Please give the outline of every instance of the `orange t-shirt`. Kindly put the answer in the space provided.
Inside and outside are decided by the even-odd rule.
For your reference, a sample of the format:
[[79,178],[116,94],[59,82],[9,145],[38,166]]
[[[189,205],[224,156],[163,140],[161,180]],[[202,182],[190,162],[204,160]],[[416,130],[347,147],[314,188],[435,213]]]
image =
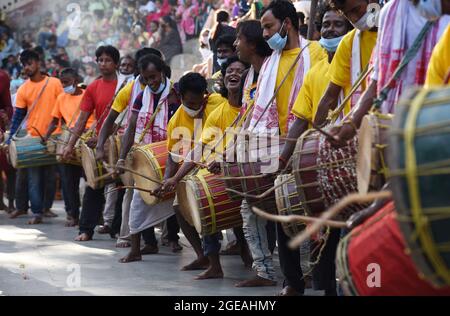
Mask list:
[[[55,118],[59,119],[63,118],[66,124],[69,128],[73,128],[76,124],[77,121],[80,114],[80,106],[82,99],[84,95],[84,90],[80,95],[76,96],[65,93],[64,92],[58,96],[55,106],[51,114]],[[89,118],[85,128],[90,128],[95,121],[93,113]]]
[[[34,136],[39,136],[39,135],[34,128],[38,130],[41,135],[45,135],[49,125],[53,118],[51,114],[54,108],[58,96],[64,91],[59,79],[50,77],[47,86],[33,109],[30,108],[39,95],[47,80],[47,78],[37,83],[30,80],[27,80],[18,90],[16,98],[16,107],[26,109],[31,112],[26,123],[28,133]],[[54,133],[59,133],[62,131],[58,128]]]

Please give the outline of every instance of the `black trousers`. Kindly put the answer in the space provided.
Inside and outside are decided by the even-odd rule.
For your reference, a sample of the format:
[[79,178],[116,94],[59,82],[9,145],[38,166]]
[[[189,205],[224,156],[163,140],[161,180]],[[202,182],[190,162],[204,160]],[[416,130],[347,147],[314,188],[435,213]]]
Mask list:
[[29,208],[28,184],[28,176],[27,169],[18,169],[16,173],[15,194],[15,201],[16,209],[19,211],[27,211]]
[[301,262],[300,249],[291,250],[288,246],[290,239],[284,232],[280,223],[276,223],[276,228],[280,266],[285,279],[282,287],[290,286],[298,292],[303,294],[305,289],[305,283],[303,277],[303,272],[301,266]]
[[[326,245],[323,251],[319,262],[314,266],[313,271],[313,286],[315,291],[324,290],[328,292],[334,293],[336,290],[336,268],[335,263],[337,247],[340,240],[341,233],[340,229],[331,229]],[[312,262],[316,261],[317,257],[317,253],[312,255]]]
[[[179,236],[178,235],[180,228],[177,220],[176,215],[174,215],[167,219],[167,223],[168,237],[169,242],[175,242],[179,240]],[[142,236],[146,245],[148,245],[156,247],[158,243],[156,238],[154,226],[142,231]]]
[[105,202],[104,187],[95,190],[88,186],[86,186],[84,197],[83,196],[82,209],[80,219],[80,234],[84,233],[90,236],[94,236],[94,230],[98,223],[102,215]]
[[59,170],[61,178],[61,184],[62,190],[65,206],[66,213],[70,216],[74,218],[78,219],[80,214],[80,195],[79,188],[80,180],[83,171],[82,167],[74,165],[66,164],[59,165]]

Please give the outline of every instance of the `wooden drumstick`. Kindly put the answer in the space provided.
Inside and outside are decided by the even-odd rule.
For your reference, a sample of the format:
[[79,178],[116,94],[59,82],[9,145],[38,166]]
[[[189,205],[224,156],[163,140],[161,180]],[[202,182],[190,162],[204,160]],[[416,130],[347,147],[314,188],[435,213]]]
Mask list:
[[237,191],[232,189],[226,188],[226,191],[232,192],[245,198],[260,199],[262,199],[268,196],[277,189],[287,183],[293,180],[291,179],[293,178],[289,177],[288,178],[278,184],[267,190],[263,193],[259,195],[253,195]]
[[120,169],[124,171],[129,172],[136,175],[141,177],[147,180],[151,181],[160,185],[164,184],[163,183],[162,181],[155,179],[152,178],[136,171],[132,169],[122,166],[112,166],[106,163],[104,163],[107,168],[114,169]]
[[265,178],[266,177],[271,176],[271,174],[260,174],[258,175],[240,176],[232,177],[234,176],[226,176],[218,178],[218,180],[225,180],[223,181],[232,180],[249,180]]
[[[295,215],[288,215],[284,216],[280,215],[274,215],[255,207],[251,209],[259,216],[267,220],[283,223],[293,223],[297,222],[310,223],[314,223],[320,220],[317,218],[307,216]],[[345,222],[338,221],[326,220],[324,225],[335,228],[348,228],[347,223]]]
[[291,249],[296,249],[305,241],[311,236],[316,233],[325,225],[324,223],[337,215],[340,211],[344,210],[347,206],[356,203],[364,203],[371,202],[377,199],[385,199],[392,198],[392,191],[381,191],[379,192],[374,192],[366,194],[358,194],[356,193],[348,195],[331,208],[322,214],[315,223],[305,229],[302,233],[297,236],[288,244]]
[[178,158],[184,160],[186,162],[194,163],[196,165],[201,167],[202,168],[208,168],[208,166],[207,165],[200,162],[195,161],[181,155],[176,154],[172,152],[170,152],[170,155],[175,156],[173,157]]
[[116,173],[114,172],[110,172],[102,176],[98,177],[93,180],[96,182],[101,181],[105,179],[110,177]]
[[114,192],[126,189],[131,189],[141,191],[148,193],[152,195],[154,195],[154,192],[150,190],[145,189],[133,186],[120,186],[116,188],[104,193],[105,195],[110,194]]

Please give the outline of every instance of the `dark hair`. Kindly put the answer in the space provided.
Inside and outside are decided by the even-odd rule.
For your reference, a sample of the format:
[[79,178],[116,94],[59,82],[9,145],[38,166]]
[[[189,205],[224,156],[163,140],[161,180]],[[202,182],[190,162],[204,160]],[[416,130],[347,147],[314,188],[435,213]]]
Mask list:
[[153,64],[157,70],[161,72],[170,79],[171,75],[171,68],[159,57],[153,54],[149,54],[144,56],[139,60],[138,67],[140,71],[144,70],[145,69],[151,64]]
[[305,22],[305,15],[304,13],[300,11],[301,12],[297,12],[297,17],[299,21],[301,21],[302,26]]
[[271,11],[275,18],[283,22],[286,18],[290,19],[293,26],[298,32],[299,28],[299,23],[296,10],[294,6],[290,1],[284,0],[275,0],[270,3],[268,7],[263,10],[262,15],[269,11]]
[[191,92],[197,94],[202,94],[206,93],[207,89],[207,82],[205,78],[199,74],[197,73],[190,72],[182,77],[179,81],[179,92],[181,96],[184,96],[187,92]]
[[228,12],[224,10],[221,10],[217,12],[216,19],[217,23],[228,22],[230,18],[230,16]]
[[40,61],[40,57],[38,53],[36,51],[32,50],[24,50],[20,55],[20,61],[23,65],[27,64],[32,61],[36,61],[38,62]]
[[120,58],[119,63],[120,63],[125,59],[130,59],[134,61],[136,61],[134,57],[130,54],[126,54],[128,55],[123,56]]
[[113,60],[116,65],[119,64],[120,60],[120,52],[114,47],[109,45],[107,46],[102,46],[98,47],[95,53],[97,59],[100,58],[101,55],[105,54],[113,59]]
[[259,20],[249,20],[241,22],[237,25],[237,32],[244,36],[247,42],[251,44],[255,45],[256,51],[257,54],[262,57],[270,56],[273,53],[269,46],[265,40],[263,36],[263,31]]
[[[222,80],[224,80],[227,68],[231,65],[236,62],[238,62],[242,63],[245,67],[246,69],[250,67],[248,64],[242,61],[236,56],[233,56],[229,58],[228,57],[227,61],[222,64],[221,68]],[[223,96],[221,97],[227,98],[228,96],[228,91],[226,88],[224,82],[221,86],[220,93]]]
[[339,10],[343,9],[345,7],[347,0],[329,0],[328,2],[331,7],[336,9]]
[[[335,7],[326,2],[324,2],[318,7],[315,19],[315,24],[316,28],[319,32],[321,31],[323,19],[325,14],[329,11],[334,11],[338,12],[338,9]],[[347,31],[352,30],[353,26],[352,25],[348,19],[344,18],[344,19],[346,23]]]
[[57,36],[53,34],[49,36],[47,40],[48,41],[57,41]]
[[152,54],[157,56],[163,59],[163,56],[160,50],[153,48],[145,47],[138,50],[135,55],[135,60],[138,62],[143,57],[149,54]]
[[44,49],[40,46],[36,46],[33,50],[40,55],[45,55]]
[[236,39],[236,37],[231,35],[221,35],[217,40],[215,44],[216,50],[219,46],[224,45],[230,47],[234,52],[236,49],[234,45],[234,43]]
[[165,23],[166,23],[173,29],[177,29],[177,23],[169,16],[163,16],[162,19],[164,22]]
[[79,76],[77,72],[74,68],[65,68],[60,71],[60,77],[67,76],[71,76],[78,80]]

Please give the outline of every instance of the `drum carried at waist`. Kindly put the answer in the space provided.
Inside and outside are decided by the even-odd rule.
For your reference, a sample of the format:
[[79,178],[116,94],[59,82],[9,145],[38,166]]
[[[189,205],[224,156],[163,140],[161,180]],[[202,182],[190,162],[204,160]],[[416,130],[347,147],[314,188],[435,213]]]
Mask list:
[[[104,165],[102,161],[97,161],[95,155],[95,150],[87,146],[83,141],[80,145],[81,156],[82,160],[82,165],[86,176],[87,184],[93,189],[99,189],[103,187],[108,184],[112,183],[116,181],[116,179],[113,175],[112,170],[108,170]],[[107,141],[108,147],[109,145],[109,141]],[[104,147],[107,147],[106,143]]]
[[208,174],[198,174],[198,175],[186,177],[177,187],[177,195],[180,209],[182,214],[186,221],[195,227],[199,234],[205,236],[213,234],[222,230],[233,228],[238,226],[242,226],[242,218],[240,213],[242,200],[232,200],[226,190],[225,182],[219,178],[222,176]]
[[[136,187],[152,191],[160,187],[164,177],[166,163],[169,153],[167,147],[167,141],[160,142],[147,145],[139,146],[134,147],[130,153],[132,160],[132,169],[136,172],[133,176]],[[151,205],[157,204],[161,200],[148,192],[140,191],[140,195],[146,204]],[[173,197],[174,193],[164,197],[165,200]],[[141,176],[139,174],[145,175],[147,177],[157,181],[152,181]]]
[[450,253],[448,245],[450,244],[450,142],[450,88],[415,90],[408,94],[396,108],[395,118],[392,126],[389,155],[390,181],[399,218],[399,224],[411,253],[411,257],[417,267],[428,281],[437,286],[450,286]]
[[[277,177],[275,181],[275,185],[277,188],[275,192],[278,214],[283,216],[290,215],[300,215],[305,216],[306,214],[304,206],[303,206],[297,191],[297,185],[296,187],[295,177],[291,174],[282,174]],[[296,221],[295,223],[281,223],[282,228],[287,236],[292,238],[296,236],[305,229],[305,225]],[[280,183],[283,183],[281,186],[280,187]],[[284,184],[285,181],[289,181]]]
[[[109,166],[115,166],[118,161],[120,156],[121,144],[122,135],[118,134],[115,135],[111,135],[108,139],[109,144],[107,154],[107,158]],[[124,172],[120,174],[120,178],[122,182],[125,186],[133,186],[134,182],[133,175],[129,172]],[[132,157],[127,155],[125,167],[132,169]]]
[[37,167],[57,164],[56,155],[56,135],[52,136],[52,140],[49,140],[46,145],[42,145],[40,137],[24,137],[15,139],[13,138],[9,147],[9,153],[11,165],[16,169]]
[[[356,158],[357,138],[350,140],[346,146],[339,148],[333,147],[323,134],[313,130],[308,130],[298,140],[293,156],[293,172],[296,181],[298,194],[305,211],[308,216],[318,216],[327,209],[349,194],[357,192],[356,163]],[[339,219],[346,220],[354,213],[364,208],[364,206],[355,204],[350,206],[340,213]]]
[[[413,263],[411,251],[406,248],[406,243],[397,223],[399,219],[395,211],[394,202],[390,202],[384,207],[360,226],[356,228],[343,238],[339,244],[337,252],[337,276],[346,295],[379,296],[395,296],[450,295],[450,287],[437,288],[427,281]],[[369,279],[373,283],[368,283]]]
[[74,154],[72,158],[66,161],[62,158],[63,153],[65,148],[69,141],[71,136],[71,132],[67,129],[64,129],[62,133],[59,137],[57,141],[56,147],[57,161],[60,163],[65,163],[70,164],[77,165],[81,166],[82,164],[81,160],[80,139],[77,142],[74,149]]
[[377,112],[373,112],[364,117],[358,133],[357,170],[358,191],[363,195],[373,190],[380,190],[386,182],[387,176],[387,157],[388,135],[392,122],[393,114],[382,114]]

